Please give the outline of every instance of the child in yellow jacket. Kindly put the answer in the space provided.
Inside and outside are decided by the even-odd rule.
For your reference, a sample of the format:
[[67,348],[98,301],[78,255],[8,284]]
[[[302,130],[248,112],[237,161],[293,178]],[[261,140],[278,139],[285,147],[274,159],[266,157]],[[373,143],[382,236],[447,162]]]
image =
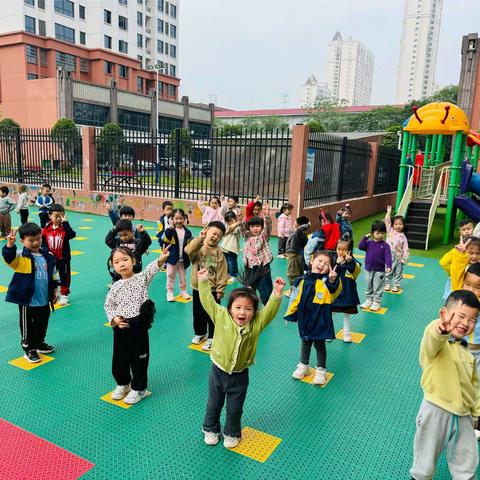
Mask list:
[[426,328],[420,345],[420,363],[423,370],[421,382],[424,398],[417,416],[413,465],[410,471],[411,477],[417,480],[430,479],[434,476],[438,458],[445,448],[448,466],[452,478],[474,479],[478,463],[478,448],[473,425],[480,413],[480,391],[475,359],[468,349],[468,344],[463,338],[474,330],[480,310],[480,302],[473,292],[465,290],[457,290],[450,294],[445,305],[440,311],[440,319],[432,321]]

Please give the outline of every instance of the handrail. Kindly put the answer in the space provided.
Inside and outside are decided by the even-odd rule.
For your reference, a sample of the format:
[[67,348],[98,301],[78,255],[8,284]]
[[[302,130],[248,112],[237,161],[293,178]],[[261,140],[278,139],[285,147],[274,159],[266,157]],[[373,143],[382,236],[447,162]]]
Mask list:
[[396,214],[405,217],[407,210],[412,198],[413,187],[414,171],[414,167],[410,165],[406,165],[409,170],[410,176],[405,190],[397,212]]
[[436,188],[435,193],[429,212],[428,225],[425,244],[425,250],[429,249],[428,248],[429,238],[433,223],[436,213],[440,200],[440,196],[444,182],[444,176],[447,171],[449,167],[442,168],[438,183]]

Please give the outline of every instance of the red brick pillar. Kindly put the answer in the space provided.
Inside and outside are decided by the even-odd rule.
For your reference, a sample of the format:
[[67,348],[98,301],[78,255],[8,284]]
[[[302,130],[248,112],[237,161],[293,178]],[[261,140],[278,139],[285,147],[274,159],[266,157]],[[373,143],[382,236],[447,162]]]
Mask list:
[[305,125],[297,125],[293,127],[292,136],[291,158],[290,167],[289,189],[288,194],[289,202],[294,205],[294,215],[299,216],[303,214],[305,177],[307,153],[309,134],[309,127]]
[[82,138],[83,160],[83,166],[82,170],[83,180],[83,192],[88,196],[95,188],[96,178],[96,156],[94,140],[95,136],[95,127],[82,127]]
[[367,190],[367,196],[370,197],[374,195],[374,191],[377,167],[378,151],[379,144],[375,142],[369,142],[371,149],[371,155],[369,163],[368,177]]

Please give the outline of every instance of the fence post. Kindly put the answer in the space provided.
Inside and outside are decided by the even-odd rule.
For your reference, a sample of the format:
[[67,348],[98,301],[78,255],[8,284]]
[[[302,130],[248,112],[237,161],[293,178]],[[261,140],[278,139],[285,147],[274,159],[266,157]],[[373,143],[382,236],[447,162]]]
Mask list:
[[181,152],[181,129],[177,128],[175,131],[175,177],[174,194],[174,198],[177,199],[179,198],[179,192],[180,174]]
[[95,147],[94,138],[95,140],[95,127],[82,127],[82,152],[83,160],[82,165],[83,191],[88,194],[89,194],[96,189],[96,177],[97,167]]
[[371,149],[371,154],[369,164],[368,176],[367,191],[367,197],[371,197],[374,195],[376,179],[376,175],[378,160],[378,154],[379,144],[375,142],[369,142]]
[[17,171],[18,183],[23,183],[23,168],[22,164],[21,145],[21,132],[20,128],[16,128],[15,131],[15,135],[16,155]]
[[348,137],[343,137],[340,162],[339,166],[339,170],[337,188],[337,200],[339,201],[342,199],[343,183],[345,163],[347,151],[348,143]]
[[289,188],[289,202],[293,204],[298,217],[302,214],[304,206],[305,177],[308,142],[309,138],[309,127],[305,125],[294,125],[292,132],[290,169]]

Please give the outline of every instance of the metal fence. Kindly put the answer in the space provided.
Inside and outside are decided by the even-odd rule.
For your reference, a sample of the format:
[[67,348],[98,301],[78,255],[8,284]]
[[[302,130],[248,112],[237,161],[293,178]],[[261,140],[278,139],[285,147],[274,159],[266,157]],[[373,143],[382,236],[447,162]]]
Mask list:
[[210,137],[193,138],[184,129],[175,129],[169,134],[155,132],[125,131],[122,136],[114,137],[97,133],[95,137],[97,163],[96,182],[96,190],[138,195],[195,200],[205,195],[238,195],[241,202],[252,198],[257,194],[270,201],[272,206],[277,206],[288,199],[288,189],[291,142],[289,130],[280,130],[272,132],[258,131],[245,132],[241,135],[225,136],[221,130],[214,131]]
[[375,178],[374,194],[378,194],[396,191],[398,186],[399,169],[401,156],[401,152],[396,148],[380,146],[378,149],[376,173]]
[[68,135],[60,135],[48,129],[17,129],[13,128],[0,130],[0,180],[5,182],[22,183],[29,185],[40,185],[48,182],[52,187],[63,188],[81,189],[83,185],[82,172],[82,140],[80,133]]
[[308,145],[304,198],[304,207],[320,206],[327,203],[365,196],[367,192],[368,173],[371,150],[370,144],[323,133],[310,133]]

